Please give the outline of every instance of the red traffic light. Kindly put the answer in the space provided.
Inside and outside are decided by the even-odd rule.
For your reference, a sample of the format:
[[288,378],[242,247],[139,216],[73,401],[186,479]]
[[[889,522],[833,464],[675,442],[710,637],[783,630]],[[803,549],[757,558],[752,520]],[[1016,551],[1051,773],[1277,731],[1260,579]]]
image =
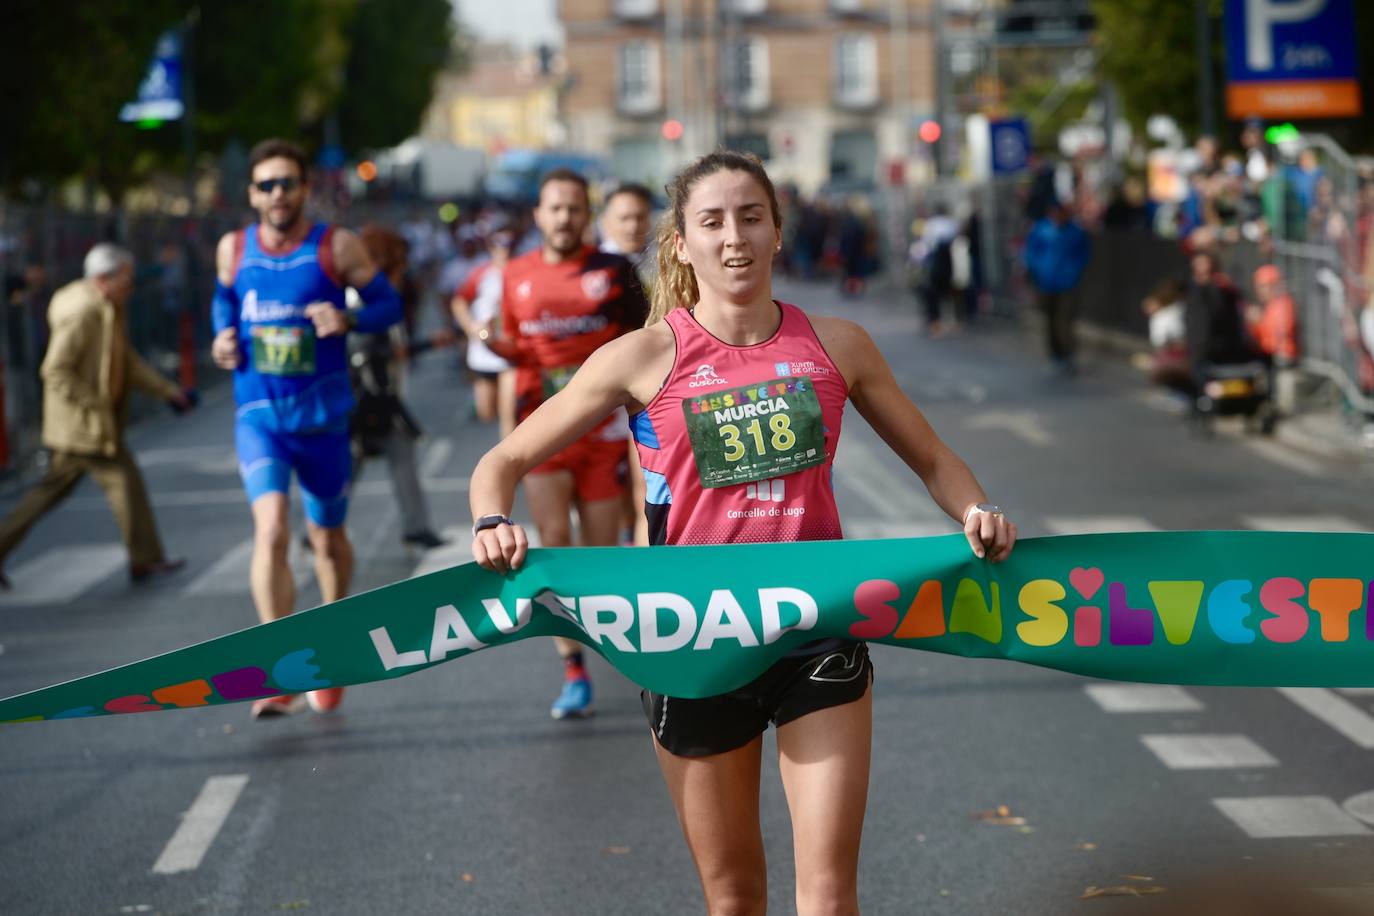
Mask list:
[[684,127],[682,123],[675,119],[668,119],[662,123],[661,131],[663,138],[669,141],[678,141],[683,135],[684,131]]
[[936,142],[940,139],[942,132],[941,126],[937,121],[931,120],[926,120],[920,124],[917,132],[919,137],[923,142],[932,144]]

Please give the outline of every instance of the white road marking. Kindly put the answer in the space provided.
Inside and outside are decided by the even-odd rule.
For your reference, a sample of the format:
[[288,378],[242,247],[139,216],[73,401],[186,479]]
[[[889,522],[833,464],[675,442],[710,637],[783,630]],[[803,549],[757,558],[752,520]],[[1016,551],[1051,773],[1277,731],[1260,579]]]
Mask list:
[[1248,436],[1240,440],[1248,449],[1274,463],[1308,477],[1323,477],[1328,473],[1322,463],[1313,458],[1302,455],[1290,447],[1273,441]]
[[210,777],[152,868],[154,874],[174,874],[197,869],[250,777],[244,774]]
[[1272,531],[1333,533],[1363,533],[1371,530],[1369,526],[1360,524],[1338,515],[1244,515],[1241,520],[1249,527],[1257,530]]
[[51,549],[12,570],[9,575],[13,585],[11,590],[0,593],[0,607],[11,606],[68,603],[115,572],[127,569],[128,557],[124,545],[116,543],[77,545]]
[[1001,430],[1016,436],[1031,445],[1040,448],[1048,447],[1054,443],[1054,439],[1045,429],[1037,414],[1030,411],[989,411],[978,414],[964,422],[964,427],[969,430]]
[[1151,532],[1160,530],[1157,526],[1144,517],[1128,515],[1090,515],[1088,516],[1057,516],[1047,517],[1043,520],[1046,528],[1054,534],[1062,535],[1131,532]]
[[1282,838],[1369,835],[1371,831],[1346,813],[1330,798],[1321,796],[1266,796],[1247,798],[1218,798],[1211,801],[1220,811],[1252,838]]
[[870,519],[858,519],[844,521],[844,531],[846,539],[868,539],[909,538],[942,535],[959,532],[957,525],[951,520],[944,524],[936,522],[921,522],[911,523]]
[[[240,487],[227,488],[160,492],[152,494],[151,499],[154,507],[172,507],[222,505],[243,505],[246,519],[248,504],[244,490]],[[464,493],[468,491],[469,478],[465,476],[455,477],[431,478],[423,481],[426,493]],[[389,480],[384,478],[362,481],[352,490],[352,496],[388,496],[392,494]],[[108,513],[108,504],[102,496],[76,497],[64,504],[64,508],[86,511],[100,511]]]
[[1346,799],[1342,806],[1345,811],[1354,817],[1370,825],[1374,825],[1374,791],[1367,791]]
[[888,469],[871,450],[856,439],[846,440],[837,456],[836,467],[836,480],[855,492],[882,518],[908,523],[933,521],[943,519],[944,515],[932,502],[914,473],[898,474]]
[[436,477],[443,468],[451,456],[453,446],[451,438],[441,437],[432,442],[427,448],[422,462],[421,477],[425,480]]
[[[249,592],[253,538],[249,537],[237,544],[196,577],[181,593],[188,596],[225,595]],[[298,588],[304,586],[313,574],[313,559],[308,552],[296,548],[293,543],[289,556],[294,580]]]
[[1338,688],[1339,692],[1347,696],[1374,696],[1374,687],[1349,687],[1345,688]]
[[1203,704],[1180,687],[1166,685],[1106,684],[1095,684],[1084,687],[1085,692],[1103,711],[1111,713],[1187,712],[1202,711]]
[[1141,741],[1170,769],[1218,769],[1278,766],[1278,761],[1245,735],[1171,734],[1141,735]]
[[1279,692],[1308,712],[1346,737],[1363,749],[1374,749],[1374,719],[1354,704],[1326,688],[1279,688]]

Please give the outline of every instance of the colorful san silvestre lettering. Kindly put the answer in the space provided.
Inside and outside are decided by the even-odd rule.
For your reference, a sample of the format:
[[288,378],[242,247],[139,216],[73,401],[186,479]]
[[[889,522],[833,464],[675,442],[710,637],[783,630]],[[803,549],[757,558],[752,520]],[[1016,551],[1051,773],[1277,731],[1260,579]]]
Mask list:
[[21,722],[216,705],[276,694],[394,678],[477,651],[532,636],[567,635],[586,643],[637,684],[674,696],[713,695],[747,683],[793,645],[823,636],[838,636],[959,655],[1011,659],[1092,676],[1164,683],[1272,686],[1374,686],[1374,534],[1307,534],[1260,532],[1178,532],[1044,538],[1022,541],[1008,562],[997,566],[973,558],[963,537],[690,547],[534,550],[523,570],[505,578],[468,564],[390,586],[146,660],[0,701],[0,721]]

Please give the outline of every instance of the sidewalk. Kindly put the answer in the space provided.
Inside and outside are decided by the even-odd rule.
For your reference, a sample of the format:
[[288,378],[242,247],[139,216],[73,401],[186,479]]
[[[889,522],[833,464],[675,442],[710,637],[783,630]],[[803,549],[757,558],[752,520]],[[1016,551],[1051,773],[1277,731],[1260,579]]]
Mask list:
[[[1299,404],[1294,412],[1283,416],[1275,431],[1274,438],[1288,447],[1319,457],[1337,457],[1354,462],[1367,462],[1374,466],[1374,449],[1363,442],[1360,431],[1347,423],[1337,396],[1328,385],[1324,385]],[[1078,326],[1079,340],[1096,354],[1119,359],[1139,375],[1143,383],[1148,385],[1144,361],[1150,353],[1148,342],[1129,334],[1079,321]],[[1022,326],[1028,332],[1035,331],[1037,342],[1042,332],[1039,316],[1026,311]]]

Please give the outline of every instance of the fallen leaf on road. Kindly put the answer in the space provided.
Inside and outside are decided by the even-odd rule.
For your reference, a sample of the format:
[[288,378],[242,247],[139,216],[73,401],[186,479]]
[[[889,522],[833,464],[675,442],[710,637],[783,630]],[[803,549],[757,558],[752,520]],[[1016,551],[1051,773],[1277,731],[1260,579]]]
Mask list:
[[299,900],[278,904],[277,908],[281,910],[296,910],[309,908],[311,903],[307,900]]
[[994,825],[1009,826],[1023,826],[1027,824],[1026,818],[1012,815],[1011,810],[1008,806],[1003,804],[991,810],[978,812],[974,815],[980,821]]
[[1079,898],[1084,899],[1111,896],[1138,896],[1165,893],[1167,888],[1157,885],[1140,886],[1136,885],[1124,885],[1122,886],[1109,886],[1103,887],[1089,886]]
[[630,853],[630,847],[626,846],[610,846],[605,849],[606,853],[617,855],[622,855]]
[[1133,874],[1124,874],[1120,877],[1133,881],[1150,882],[1155,880],[1153,877]]
[[1095,850],[1098,846],[1094,843],[1090,842],[1081,842],[1075,846],[1076,849],[1088,851]]
[[474,881],[474,877],[469,873],[463,873],[461,877],[464,883],[470,883]]

